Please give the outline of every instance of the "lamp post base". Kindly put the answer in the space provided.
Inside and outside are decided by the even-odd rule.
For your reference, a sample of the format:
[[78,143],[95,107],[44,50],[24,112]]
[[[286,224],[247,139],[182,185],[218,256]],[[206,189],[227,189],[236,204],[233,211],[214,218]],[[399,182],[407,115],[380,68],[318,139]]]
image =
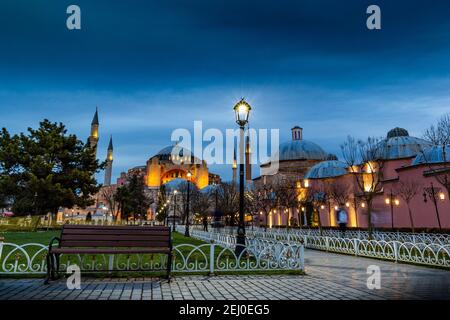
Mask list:
[[185,237],[190,237],[190,233],[189,228],[190,225],[187,223],[185,227],[185,235],[184,233]]
[[245,249],[246,242],[245,227],[243,226],[238,226],[236,241],[235,253],[237,257],[239,257],[244,249]]

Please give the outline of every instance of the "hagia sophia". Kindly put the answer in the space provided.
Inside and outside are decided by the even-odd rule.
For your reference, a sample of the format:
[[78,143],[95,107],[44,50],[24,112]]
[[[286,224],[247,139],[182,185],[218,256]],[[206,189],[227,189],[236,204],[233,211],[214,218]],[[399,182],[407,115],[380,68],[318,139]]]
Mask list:
[[[375,227],[388,228],[392,225],[396,228],[410,228],[413,222],[415,227],[428,228],[450,228],[450,208],[447,191],[436,181],[430,168],[430,163],[434,166],[441,166],[447,173],[450,169],[445,167],[448,162],[441,148],[435,147],[428,141],[409,135],[407,130],[400,128],[391,129],[381,142],[383,151],[380,156],[383,161],[382,187],[373,202],[372,222]],[[296,181],[300,189],[309,187],[319,183],[335,183],[348,186],[351,190],[345,205],[349,215],[349,227],[367,228],[368,224],[367,207],[355,188],[354,176],[345,163],[338,160],[337,156],[326,152],[321,146],[305,138],[302,127],[295,126],[291,129],[292,139],[280,144],[278,153],[272,159],[279,161],[279,169],[275,174],[267,171],[271,160],[260,165],[260,176],[253,178],[249,161],[251,154],[249,139],[246,140],[246,183],[255,187],[284,179],[292,179]],[[221,182],[221,177],[210,172],[206,162],[187,155],[189,151],[173,145],[164,148],[149,158],[145,165],[135,167],[121,173],[115,184],[111,183],[113,164],[113,143],[111,137],[109,142],[106,163],[105,176],[102,188],[115,188],[126,183],[128,177],[135,174],[141,176],[144,180],[150,196],[156,199],[160,186],[169,183],[173,180],[188,180],[187,173],[190,172],[190,181],[199,189]],[[319,212],[315,211],[308,207],[300,207],[270,212],[267,222],[264,215],[257,215],[252,219],[257,226],[266,224],[271,227],[291,225],[295,220],[297,225],[316,226],[319,216],[322,226],[337,226],[336,212],[338,204],[330,201],[327,206],[321,206]],[[413,181],[418,186],[413,197],[405,202],[398,189],[403,183]],[[93,148],[97,148],[99,132],[98,110],[96,111],[91,126],[91,133],[88,141]],[[93,207],[76,210],[82,214],[89,212],[98,212],[107,206],[100,192]],[[149,211],[147,219],[155,219],[155,203]],[[235,161],[231,167],[233,179],[236,183],[236,154]],[[175,153],[178,161],[176,165],[171,158]],[[66,215],[74,211],[65,209]],[[433,195],[428,191],[433,188]]]

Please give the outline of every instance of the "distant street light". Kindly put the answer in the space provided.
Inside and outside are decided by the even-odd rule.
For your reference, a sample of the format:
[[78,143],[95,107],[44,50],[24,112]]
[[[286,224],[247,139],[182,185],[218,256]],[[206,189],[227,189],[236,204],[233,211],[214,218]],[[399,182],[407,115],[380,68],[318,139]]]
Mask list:
[[175,215],[177,203],[176,200],[177,190],[174,190],[174,201],[173,216],[173,229],[172,229],[175,233]]
[[394,203],[396,207],[400,205],[400,201],[396,198],[391,189],[390,193],[388,198],[385,199],[385,203],[390,206],[391,218],[391,228],[394,229]]
[[186,215],[186,220],[185,235],[186,237],[190,237],[189,227],[190,227],[189,215],[190,199],[190,182],[192,174],[189,170],[187,173],[187,196]]

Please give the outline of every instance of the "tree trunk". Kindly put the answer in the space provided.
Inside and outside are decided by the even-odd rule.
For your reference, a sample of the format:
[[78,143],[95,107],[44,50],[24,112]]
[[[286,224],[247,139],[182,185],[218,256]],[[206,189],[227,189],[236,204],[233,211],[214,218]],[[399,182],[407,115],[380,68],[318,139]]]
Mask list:
[[409,214],[410,221],[413,234],[415,232],[412,213],[410,206],[410,205],[411,204],[407,203]]
[[317,213],[318,219],[319,231],[321,237],[323,235],[322,226],[320,214],[320,211],[318,210],[312,209]]
[[367,200],[367,205],[368,209],[367,214],[368,212],[368,236],[369,240],[372,240],[373,236],[372,215],[372,200],[368,201]]

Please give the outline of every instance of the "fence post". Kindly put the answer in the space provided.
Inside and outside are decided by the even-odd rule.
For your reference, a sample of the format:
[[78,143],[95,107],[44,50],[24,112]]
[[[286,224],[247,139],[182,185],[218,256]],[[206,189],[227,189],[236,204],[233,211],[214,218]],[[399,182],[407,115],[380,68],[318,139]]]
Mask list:
[[210,271],[209,275],[212,276],[214,275],[214,263],[215,263],[214,259],[215,247],[214,240],[210,240]]
[[398,254],[397,241],[393,241],[394,253],[394,257],[396,264],[398,260]]
[[300,270],[303,272],[305,272],[305,268],[304,255],[304,246],[305,245],[301,244],[300,249]]
[[325,244],[327,253],[329,249],[329,239],[327,235],[325,238]]
[[354,238],[356,239],[353,239],[354,243],[355,256],[358,256],[358,239]]
[[109,273],[112,273],[114,262],[114,255],[112,254],[110,255],[109,256],[109,263],[108,267]]
[[4,237],[0,237],[0,260],[1,262],[2,255],[3,245]]

